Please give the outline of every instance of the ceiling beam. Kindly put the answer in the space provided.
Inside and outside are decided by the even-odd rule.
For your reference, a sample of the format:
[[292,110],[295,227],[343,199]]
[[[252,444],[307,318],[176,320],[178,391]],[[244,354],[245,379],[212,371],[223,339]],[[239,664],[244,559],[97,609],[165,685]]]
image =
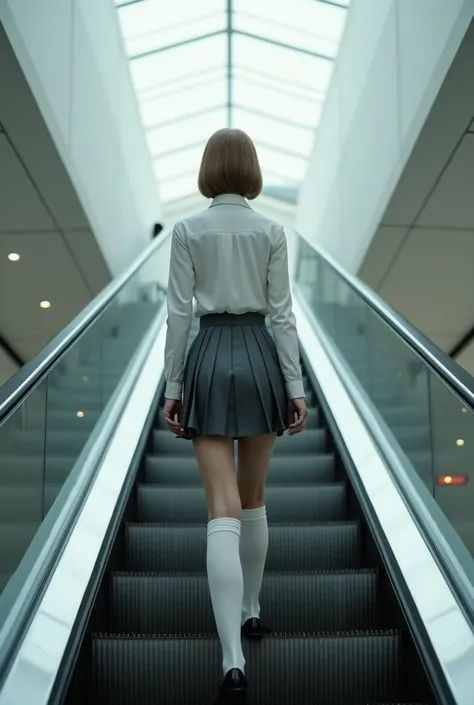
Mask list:
[[447,354],[452,358],[455,359],[471,344],[474,339],[474,326],[470,328],[452,348]]
[[18,365],[18,367],[22,367],[25,363],[25,362],[20,356],[10,345],[7,340],[3,337],[0,332],[0,347],[14,363]]
[[117,9],[131,5],[141,2],[145,1],[143,0],[124,0],[121,2],[117,2],[116,5]]
[[[348,10],[348,5],[338,2],[335,0],[315,0],[318,2],[339,8],[341,9]],[[138,0],[130,0],[135,2]]]
[[234,30],[235,34],[250,38],[276,46],[310,56],[316,58],[332,62],[334,62],[334,57],[293,45],[282,42],[242,30]]
[[[227,49],[228,61],[232,62],[232,34],[243,36],[272,45],[326,61],[334,62],[334,57],[325,54],[282,42],[245,31],[233,29],[231,17],[233,17],[231,11],[228,15],[228,21],[226,29],[220,30],[195,37],[189,38],[180,42],[128,56],[129,61],[137,60],[170,50],[198,42],[207,39],[225,34],[227,35]],[[228,5],[232,5],[232,0],[228,0]]]
[[166,45],[161,47],[137,54],[126,57],[131,61],[143,58],[167,51],[168,50],[177,48],[198,42],[206,39],[225,34],[227,30],[217,30],[217,31],[208,33],[203,35],[195,36],[179,42],[170,45]]

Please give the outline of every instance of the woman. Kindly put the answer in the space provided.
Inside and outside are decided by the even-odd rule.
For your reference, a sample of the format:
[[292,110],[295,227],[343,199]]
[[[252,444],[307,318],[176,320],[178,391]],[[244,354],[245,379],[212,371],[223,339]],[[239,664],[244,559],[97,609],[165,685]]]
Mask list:
[[[168,325],[165,355],[166,399],[164,413],[169,429],[179,437],[192,439],[208,505],[207,570],[212,605],[223,654],[223,680],[215,705],[246,703],[247,685],[240,633],[249,638],[261,638],[270,631],[260,620],[259,596],[268,544],[268,531],[264,495],[266,479],[275,441],[287,428],[291,436],[302,431],[307,416],[301,372],[297,334],[289,284],[286,237],[282,227],[252,211],[246,199],[255,199],[262,190],[262,178],[256,150],[250,138],[240,130],[222,129],[210,137],[203,155],[198,182],[201,194],[214,200],[206,211],[177,223],[173,231],[168,291]],[[194,315],[200,318],[200,330],[185,357],[193,311],[193,296],[197,303]],[[265,327],[265,315],[270,314],[273,338]],[[233,440],[238,439],[238,466],[236,472]]]

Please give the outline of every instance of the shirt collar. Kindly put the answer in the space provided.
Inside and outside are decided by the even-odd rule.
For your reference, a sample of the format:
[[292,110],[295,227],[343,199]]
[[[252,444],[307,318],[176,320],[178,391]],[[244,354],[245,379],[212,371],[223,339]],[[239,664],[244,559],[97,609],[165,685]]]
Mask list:
[[220,194],[214,198],[210,206],[211,208],[220,205],[237,205],[251,209],[250,206],[244,197],[237,194]]

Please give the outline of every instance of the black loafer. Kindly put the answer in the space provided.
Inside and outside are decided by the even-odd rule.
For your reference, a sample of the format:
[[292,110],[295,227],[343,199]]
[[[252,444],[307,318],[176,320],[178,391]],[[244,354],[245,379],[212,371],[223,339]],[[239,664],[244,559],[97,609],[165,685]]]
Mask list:
[[272,630],[261,622],[260,618],[251,618],[246,621],[242,627],[242,633],[246,638],[253,639],[262,639],[272,633]]
[[246,705],[247,701],[247,681],[245,676],[240,669],[234,668],[227,672],[221,685],[219,691],[217,698],[214,703],[214,705]]

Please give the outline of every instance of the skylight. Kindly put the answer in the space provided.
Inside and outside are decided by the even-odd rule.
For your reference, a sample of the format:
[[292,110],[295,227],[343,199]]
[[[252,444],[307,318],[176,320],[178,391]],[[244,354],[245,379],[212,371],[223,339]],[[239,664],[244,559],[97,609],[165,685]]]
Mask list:
[[241,128],[251,136],[257,146],[264,179],[264,193],[292,202],[296,200],[299,187],[305,175],[307,163],[331,78],[346,19],[348,0],[281,0],[277,3],[266,0],[207,0],[204,4],[191,0],[174,0],[170,4],[157,0],[116,0],[125,48],[162,199],[165,204],[195,193],[199,165],[205,143],[214,131],[224,126]]

